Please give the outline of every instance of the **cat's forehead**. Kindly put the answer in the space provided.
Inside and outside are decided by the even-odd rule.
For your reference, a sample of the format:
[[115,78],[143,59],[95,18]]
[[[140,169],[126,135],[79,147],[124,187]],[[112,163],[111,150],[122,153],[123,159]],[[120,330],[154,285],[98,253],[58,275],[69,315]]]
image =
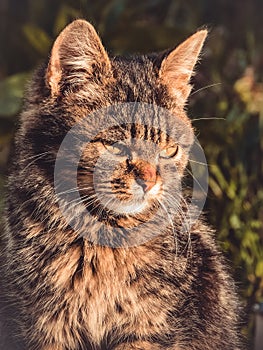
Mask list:
[[[128,56],[118,56],[111,59],[111,63],[113,71],[115,77],[126,76],[126,77],[130,76],[131,79],[135,77],[139,78],[142,77],[149,77],[149,73],[153,73],[157,77],[158,74],[157,69],[154,64],[154,60],[148,55],[142,55],[138,56],[134,55]],[[154,79],[152,77],[148,79]]]
[[165,99],[162,95],[162,91],[159,89],[157,69],[152,61],[146,56],[132,56],[128,58],[124,57],[119,57],[113,60],[112,63],[113,74],[115,79],[115,88],[113,95],[113,100],[135,102],[146,102],[150,103],[155,102],[162,106],[161,101]]
[[145,123],[131,123],[116,125],[99,133],[93,141],[97,141],[108,144],[112,144],[120,142],[125,144],[134,149],[141,149],[148,148],[156,149],[156,147],[161,148],[176,144],[184,147],[188,147],[192,144],[193,136],[192,129],[183,123],[171,124],[167,122],[167,124],[164,123],[158,127],[159,126],[152,126]]

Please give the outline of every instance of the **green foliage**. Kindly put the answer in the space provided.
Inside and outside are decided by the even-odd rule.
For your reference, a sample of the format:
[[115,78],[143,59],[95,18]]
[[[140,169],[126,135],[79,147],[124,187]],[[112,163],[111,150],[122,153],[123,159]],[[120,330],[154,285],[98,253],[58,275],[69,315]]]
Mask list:
[[12,116],[16,115],[19,111],[21,107],[24,90],[26,82],[28,79],[28,73],[18,73],[20,74],[13,75],[6,78],[0,82],[0,116]]
[[207,156],[212,165],[210,167],[210,185],[211,191],[216,198],[210,201],[210,206],[214,212],[214,225],[218,228],[220,241],[236,267],[239,280],[243,281],[243,295],[248,298],[251,304],[262,299],[263,275],[261,269],[263,261],[262,236],[263,225],[262,216],[259,209],[263,207],[263,192],[261,178],[261,168],[259,130],[258,117],[246,114],[242,122],[240,122],[240,118],[241,111],[236,110],[229,113],[231,121],[227,119],[225,123],[217,127],[216,132],[224,136],[224,140],[220,143],[215,145],[216,151],[211,146],[207,148]]
[[27,40],[29,43],[39,54],[44,55],[47,53],[51,43],[51,39],[45,31],[38,27],[32,24],[25,24],[23,28],[23,31]]

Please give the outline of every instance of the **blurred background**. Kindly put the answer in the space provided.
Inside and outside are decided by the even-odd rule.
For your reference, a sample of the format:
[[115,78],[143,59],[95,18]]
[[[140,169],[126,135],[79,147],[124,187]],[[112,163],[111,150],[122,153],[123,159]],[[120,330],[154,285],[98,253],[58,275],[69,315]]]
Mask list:
[[0,0],[0,214],[3,206],[4,185],[8,171],[7,162],[11,143],[17,124],[17,117],[21,108],[24,87],[34,69],[48,54],[54,39],[67,23],[77,18],[86,18],[96,27],[109,53],[113,55],[133,53],[143,53],[157,51],[176,46],[181,41],[204,25],[210,29],[210,35],[205,47],[202,61],[193,80],[195,87],[189,101],[189,115],[192,119],[199,140],[205,151],[209,167],[209,193],[205,209],[207,218],[217,231],[217,238],[225,253],[238,286],[242,304],[245,308],[243,333],[249,338],[249,349],[254,348],[253,341],[255,337],[255,303],[263,302],[263,46],[263,0],[143,0],[37,0]]

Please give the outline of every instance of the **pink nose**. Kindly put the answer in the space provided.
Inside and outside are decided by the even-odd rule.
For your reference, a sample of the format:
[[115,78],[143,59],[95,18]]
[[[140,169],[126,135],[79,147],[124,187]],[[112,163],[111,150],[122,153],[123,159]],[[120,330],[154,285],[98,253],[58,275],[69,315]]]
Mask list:
[[157,183],[154,181],[149,181],[145,182],[145,187],[143,188],[144,192],[146,192],[152,189],[152,187]]
[[141,164],[140,170],[138,175],[139,175],[136,179],[137,183],[139,183],[142,187],[144,191],[145,192],[146,192],[153,188],[153,187],[156,183],[156,168],[152,165],[150,163],[144,162]]

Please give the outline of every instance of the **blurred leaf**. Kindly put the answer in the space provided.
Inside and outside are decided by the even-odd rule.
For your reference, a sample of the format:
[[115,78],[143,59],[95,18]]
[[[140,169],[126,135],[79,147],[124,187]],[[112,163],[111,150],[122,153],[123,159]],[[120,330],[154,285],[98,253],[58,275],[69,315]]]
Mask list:
[[221,189],[226,189],[228,186],[227,182],[222,171],[221,170],[217,165],[214,164],[210,166],[210,170],[211,174],[213,174],[215,178],[218,182],[219,185]]
[[258,113],[262,112],[263,108],[263,84],[255,81],[255,73],[253,68],[251,67],[247,67],[244,72],[244,76],[237,80],[234,86],[235,89],[240,96],[241,100],[245,103],[249,113]]
[[11,76],[0,82],[0,116],[12,116],[16,115],[19,111],[21,107],[22,99],[24,91],[25,85],[29,77],[29,73],[20,73],[15,75]]
[[230,223],[232,228],[236,229],[240,229],[241,227],[241,223],[239,217],[235,214],[234,214],[230,216]]
[[256,276],[260,278],[262,278],[263,274],[263,260],[262,260],[258,262],[256,266],[255,273]]
[[50,48],[52,40],[46,32],[40,28],[34,25],[30,24],[25,24],[23,28],[24,33],[27,39],[33,48],[39,53],[43,56],[47,54]]
[[210,187],[215,195],[215,196],[220,197],[223,195],[223,192],[221,188],[215,180],[210,176],[209,181],[209,183]]

